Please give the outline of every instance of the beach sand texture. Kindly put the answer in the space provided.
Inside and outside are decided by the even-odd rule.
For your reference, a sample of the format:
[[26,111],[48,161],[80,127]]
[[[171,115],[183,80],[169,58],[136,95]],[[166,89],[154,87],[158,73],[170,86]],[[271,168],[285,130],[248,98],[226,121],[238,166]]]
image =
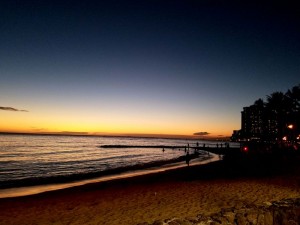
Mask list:
[[243,172],[225,162],[215,162],[207,165],[185,168],[137,177],[107,182],[92,184],[30,196],[6,199],[0,199],[0,224],[79,224],[128,225],[146,222],[152,223],[156,220],[163,220],[173,218],[185,218],[194,217],[200,214],[207,215],[218,212],[223,208],[236,207],[246,204],[263,204],[267,202],[276,201],[286,198],[293,198],[300,197],[300,171],[299,166],[276,172],[270,170],[259,176],[247,173],[247,176],[242,176]]

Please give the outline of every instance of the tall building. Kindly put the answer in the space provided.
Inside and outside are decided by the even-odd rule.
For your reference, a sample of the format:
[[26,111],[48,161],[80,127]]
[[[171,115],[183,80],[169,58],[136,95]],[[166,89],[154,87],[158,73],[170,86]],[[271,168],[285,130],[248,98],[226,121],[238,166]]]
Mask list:
[[237,130],[233,132],[232,139],[236,141],[243,140],[259,140],[263,141],[280,143],[287,142],[299,142],[300,138],[300,84],[285,94],[281,92],[275,92],[268,96],[266,104],[262,99],[256,100],[252,106],[244,107],[241,113],[241,130]]
[[263,108],[259,105],[253,105],[248,107],[244,107],[242,112],[241,113],[241,134],[243,139],[258,140],[259,140],[263,137],[265,129],[264,128],[264,112]]
[[241,113],[241,130],[234,132],[232,136],[232,140],[237,141],[242,140],[249,141],[253,140],[260,141],[260,140],[267,141],[276,141],[280,140],[283,136],[285,129],[284,125],[283,118],[279,116],[276,112],[271,111],[267,111],[263,104],[256,104],[256,103],[248,107],[244,107]]

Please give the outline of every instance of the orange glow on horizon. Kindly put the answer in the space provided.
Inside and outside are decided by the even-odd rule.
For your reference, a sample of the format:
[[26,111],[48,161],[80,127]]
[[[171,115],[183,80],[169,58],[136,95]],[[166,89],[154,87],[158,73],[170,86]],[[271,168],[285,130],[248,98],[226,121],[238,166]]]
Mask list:
[[[46,111],[37,113],[29,111],[24,113],[18,112],[1,112],[0,123],[0,132],[34,133],[80,134],[91,135],[110,135],[149,136],[184,136],[202,139],[211,138],[222,138],[231,136],[233,130],[236,126],[222,120],[213,120],[213,123],[210,118],[201,120],[195,116],[193,117],[182,117],[182,115],[167,114],[151,115],[153,114],[146,115],[142,113],[126,114],[93,114],[85,112],[75,114],[74,113]],[[209,133],[208,135],[198,136],[192,135],[200,131]]]
[[68,129],[60,130],[40,129],[42,130],[34,129],[30,130],[26,129],[12,129],[14,128],[6,129],[2,129],[1,127],[0,132],[6,133],[19,133],[40,134],[51,134],[72,135],[80,135],[101,136],[126,136],[147,137],[156,137],[177,138],[182,138],[203,139],[221,139],[228,138],[231,136],[230,134],[226,135],[212,134],[200,136],[194,135],[190,133],[166,133],[158,132],[154,133],[136,132],[96,132],[92,131],[72,130]]
[[202,139],[209,138],[217,138],[222,139],[222,138],[231,136],[230,132],[225,133],[217,132],[211,132],[207,135],[198,136],[193,134],[194,130],[187,130],[181,129],[186,132],[179,132],[182,130],[168,130],[150,129],[136,128],[132,129],[124,127],[120,127],[120,128],[112,126],[106,129],[104,128],[100,129],[96,127],[90,126],[65,126],[58,127],[54,126],[50,126],[46,128],[30,127],[27,128],[15,124],[6,127],[1,125],[0,132],[25,133],[43,133],[72,134],[77,135],[75,134],[86,135],[105,135],[112,136],[116,135],[127,136],[153,136],[157,137],[164,136],[184,136]]

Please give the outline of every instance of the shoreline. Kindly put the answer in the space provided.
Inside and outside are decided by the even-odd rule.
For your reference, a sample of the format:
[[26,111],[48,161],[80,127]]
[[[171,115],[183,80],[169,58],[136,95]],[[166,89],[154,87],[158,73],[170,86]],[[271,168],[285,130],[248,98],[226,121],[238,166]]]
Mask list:
[[200,215],[208,216],[232,207],[240,208],[244,205],[261,205],[287,198],[300,198],[300,166],[296,157],[282,160],[279,168],[277,161],[267,161],[262,164],[253,164],[253,162],[223,160],[201,165],[197,165],[190,167],[184,167],[166,171],[121,179],[92,183],[71,188],[20,197],[0,199],[0,224],[82,224],[123,225],[152,224],[156,221],[163,221],[173,218],[194,218]]
[[[169,170],[174,170],[179,168],[188,167],[183,159],[185,157],[180,157],[180,158],[172,160],[168,163],[163,164],[157,163],[158,164],[153,163],[153,166],[130,170],[130,169],[115,173],[110,173],[89,178],[84,179],[84,177],[81,179],[69,181],[67,180],[64,182],[57,183],[53,182],[54,183],[39,184],[27,186],[16,187],[0,188],[0,199],[4,198],[8,198],[19,197],[38,194],[46,192],[59,190],[71,188],[88,184],[95,183],[110,181],[120,179],[124,179],[137,176],[141,176],[154,173],[158,173],[163,172]],[[201,158],[193,158],[190,162],[191,167],[198,165],[202,165],[220,160],[219,156],[218,156],[210,152],[210,156],[203,156],[203,154]]]
[[[170,164],[181,162],[185,160],[185,155],[178,156],[180,157],[164,160],[148,162],[141,164],[123,166],[109,169],[105,170],[85,173],[76,173],[65,175],[55,176],[45,177],[47,176],[41,177],[32,177],[15,180],[1,181],[0,184],[0,190],[5,189],[19,187],[35,186],[40,185],[44,185],[56,183],[66,183],[75,182],[81,180],[85,180],[92,179],[100,177],[112,175],[139,170],[147,169],[153,167],[157,167],[164,166]],[[194,158],[206,154],[202,154],[197,155],[193,154],[192,157]]]

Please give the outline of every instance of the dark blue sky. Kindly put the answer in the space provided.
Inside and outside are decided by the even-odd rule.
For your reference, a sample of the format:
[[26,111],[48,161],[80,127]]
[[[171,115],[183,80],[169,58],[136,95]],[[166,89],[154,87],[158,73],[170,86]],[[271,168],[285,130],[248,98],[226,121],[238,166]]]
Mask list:
[[[198,131],[206,131],[213,134],[228,134],[233,129],[239,129],[241,108],[253,103],[256,99],[276,91],[284,91],[299,83],[300,61],[300,14],[297,5],[286,0],[282,4],[255,2],[248,3],[237,1],[147,1],[0,1],[1,29],[0,44],[0,82],[1,106],[17,107],[28,110],[27,117],[22,129],[55,129],[48,126],[48,121],[59,121],[57,130],[106,132],[191,134]],[[28,115],[33,114],[41,120],[36,121]],[[71,114],[72,120],[66,122]]]

